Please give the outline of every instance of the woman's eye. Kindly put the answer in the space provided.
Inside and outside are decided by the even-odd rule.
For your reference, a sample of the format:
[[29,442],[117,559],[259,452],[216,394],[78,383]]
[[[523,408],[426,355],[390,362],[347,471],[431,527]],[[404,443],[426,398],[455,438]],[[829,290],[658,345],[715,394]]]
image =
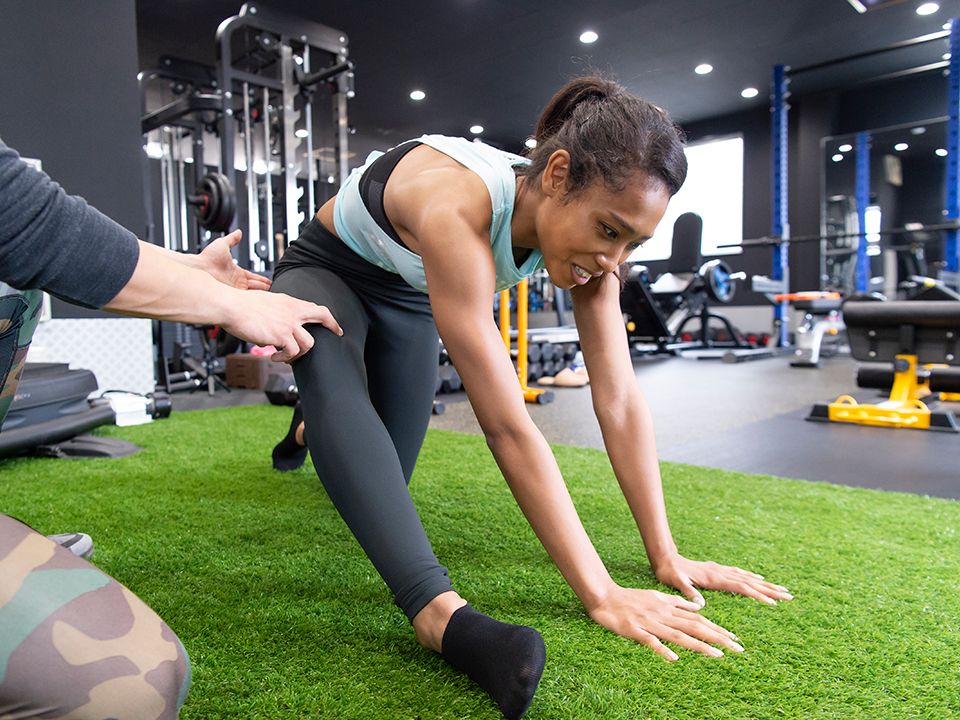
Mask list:
[[616,239],[619,234],[615,229],[609,226],[604,224],[603,229],[609,239]]

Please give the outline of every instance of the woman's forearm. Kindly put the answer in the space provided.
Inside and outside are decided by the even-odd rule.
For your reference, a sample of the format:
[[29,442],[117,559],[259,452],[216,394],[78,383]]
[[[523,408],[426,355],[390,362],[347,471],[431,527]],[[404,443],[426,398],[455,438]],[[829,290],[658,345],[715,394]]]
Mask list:
[[595,399],[598,419],[603,437],[615,474],[640,531],[648,558],[654,571],[663,558],[676,555],[677,549],[670,530],[665,507],[652,417],[648,405],[639,388],[631,388],[622,395],[619,403],[605,403],[600,399]]
[[615,586],[585,530],[566,487],[555,459],[548,445],[531,421],[529,429],[519,434],[504,435],[494,439],[488,436],[488,442],[496,460],[522,512],[560,572],[589,612],[605,598]]

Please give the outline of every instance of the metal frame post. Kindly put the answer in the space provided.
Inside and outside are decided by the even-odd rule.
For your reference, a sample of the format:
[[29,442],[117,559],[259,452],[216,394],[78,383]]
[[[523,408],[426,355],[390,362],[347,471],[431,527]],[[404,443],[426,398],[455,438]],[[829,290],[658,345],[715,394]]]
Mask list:
[[[960,216],[960,18],[956,18],[951,21],[949,45],[950,55],[948,74],[948,113],[946,190],[945,217],[948,222],[955,222]],[[960,268],[958,268],[958,234],[956,229],[946,231],[944,246],[944,256],[945,266],[940,278],[947,284],[960,290]]]
[[[785,65],[774,66],[771,115],[772,121],[772,150],[771,235],[783,239],[773,247],[772,269],[771,280],[783,282],[784,294],[789,292],[789,265],[788,164],[788,83]],[[786,348],[789,344],[788,319],[789,302],[781,301],[774,308],[775,322],[779,328],[779,345]]]
[[295,133],[297,124],[303,114],[296,107],[296,100],[300,89],[294,80],[292,47],[288,44],[282,43],[280,49],[282,86],[281,90],[282,118],[282,157],[284,165],[283,175],[284,179],[284,194],[287,242],[292,242],[299,234],[299,228],[305,218],[299,209],[299,203],[304,191],[299,185],[298,178],[304,168],[299,151],[301,140]]
[[859,293],[865,293],[869,292],[870,266],[870,258],[867,251],[868,247],[865,224],[866,210],[870,202],[870,132],[862,132],[857,134],[856,143],[856,179],[855,184],[859,235],[857,249],[855,289]]

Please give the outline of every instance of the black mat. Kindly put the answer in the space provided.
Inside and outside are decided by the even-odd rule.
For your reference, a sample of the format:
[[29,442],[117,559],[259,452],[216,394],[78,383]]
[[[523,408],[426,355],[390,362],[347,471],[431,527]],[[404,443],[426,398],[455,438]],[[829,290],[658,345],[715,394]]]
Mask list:
[[[760,474],[956,499],[960,499],[960,434],[922,430],[886,428],[843,423],[806,421],[809,407],[663,449],[659,454],[661,460]],[[940,409],[955,409],[958,405],[954,403]]]

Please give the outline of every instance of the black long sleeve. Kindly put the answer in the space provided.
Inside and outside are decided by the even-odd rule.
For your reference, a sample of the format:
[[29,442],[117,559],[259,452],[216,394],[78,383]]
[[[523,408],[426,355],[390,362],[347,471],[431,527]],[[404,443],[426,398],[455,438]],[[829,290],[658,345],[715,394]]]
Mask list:
[[57,183],[20,159],[19,155],[0,140],[0,280],[17,289],[42,289],[68,302],[90,308],[100,308],[113,299],[131,278],[139,257],[139,245],[134,235],[89,205],[80,197],[68,195]]

